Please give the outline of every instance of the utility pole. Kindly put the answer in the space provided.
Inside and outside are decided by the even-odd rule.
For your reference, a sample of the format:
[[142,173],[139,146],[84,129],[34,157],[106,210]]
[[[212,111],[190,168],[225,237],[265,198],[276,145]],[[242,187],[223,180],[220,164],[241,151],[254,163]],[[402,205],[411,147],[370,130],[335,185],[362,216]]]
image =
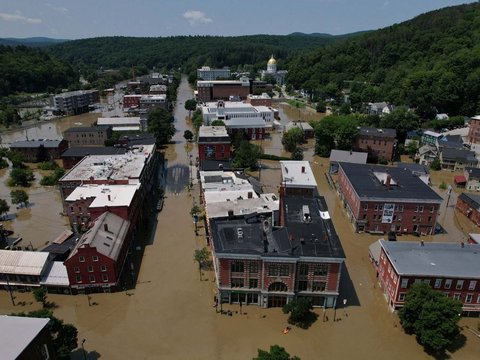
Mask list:
[[11,298],[12,304],[14,306],[16,305],[14,301],[14,297],[12,291],[9,281],[9,277],[7,273],[6,277],[8,290]]

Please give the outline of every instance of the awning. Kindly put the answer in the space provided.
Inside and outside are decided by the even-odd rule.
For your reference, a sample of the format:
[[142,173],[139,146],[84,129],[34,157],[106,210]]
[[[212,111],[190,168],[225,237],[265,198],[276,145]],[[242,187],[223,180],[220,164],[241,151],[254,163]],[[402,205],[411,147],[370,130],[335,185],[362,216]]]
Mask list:
[[467,181],[465,177],[466,176],[460,175],[454,177],[454,181],[456,184],[460,184],[462,185],[466,184]]

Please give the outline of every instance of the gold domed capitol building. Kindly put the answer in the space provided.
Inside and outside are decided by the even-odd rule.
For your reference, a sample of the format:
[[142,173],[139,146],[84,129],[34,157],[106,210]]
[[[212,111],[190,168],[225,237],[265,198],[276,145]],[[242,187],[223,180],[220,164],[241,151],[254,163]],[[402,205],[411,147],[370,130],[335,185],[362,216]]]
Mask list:
[[276,81],[277,86],[278,85],[283,85],[285,80],[285,76],[289,72],[285,70],[277,70],[277,62],[273,55],[273,53],[267,63],[267,69],[261,71],[261,79],[263,80],[265,79],[267,75],[271,75]]

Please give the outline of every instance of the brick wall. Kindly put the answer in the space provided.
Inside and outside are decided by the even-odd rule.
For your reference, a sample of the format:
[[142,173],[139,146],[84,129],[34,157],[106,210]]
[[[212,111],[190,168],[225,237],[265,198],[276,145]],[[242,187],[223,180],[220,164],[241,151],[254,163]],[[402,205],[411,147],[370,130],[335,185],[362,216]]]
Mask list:
[[461,199],[459,197],[456,204],[456,207],[461,213],[467,217],[478,226],[480,226],[480,212],[476,209],[473,208],[468,204]]

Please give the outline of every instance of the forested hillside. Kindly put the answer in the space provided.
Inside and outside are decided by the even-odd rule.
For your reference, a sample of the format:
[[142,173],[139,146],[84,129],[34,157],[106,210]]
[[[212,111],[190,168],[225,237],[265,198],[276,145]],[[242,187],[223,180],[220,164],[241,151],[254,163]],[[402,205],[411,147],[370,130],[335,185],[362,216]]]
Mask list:
[[23,46],[11,47],[0,45],[0,96],[7,96],[16,92],[37,92],[52,91],[59,87],[66,87],[74,82],[78,81],[78,75],[68,63],[58,60],[43,50]]
[[303,88],[318,98],[338,95],[341,89],[350,88],[352,105],[357,107],[361,102],[378,101],[389,101],[395,104],[403,104],[421,109],[421,113],[430,114],[433,106],[440,112],[446,112],[451,115],[472,115],[480,112],[480,3],[446,8],[421,15],[409,21],[355,37],[348,40],[309,52],[300,53],[288,63],[288,82],[296,88]]

